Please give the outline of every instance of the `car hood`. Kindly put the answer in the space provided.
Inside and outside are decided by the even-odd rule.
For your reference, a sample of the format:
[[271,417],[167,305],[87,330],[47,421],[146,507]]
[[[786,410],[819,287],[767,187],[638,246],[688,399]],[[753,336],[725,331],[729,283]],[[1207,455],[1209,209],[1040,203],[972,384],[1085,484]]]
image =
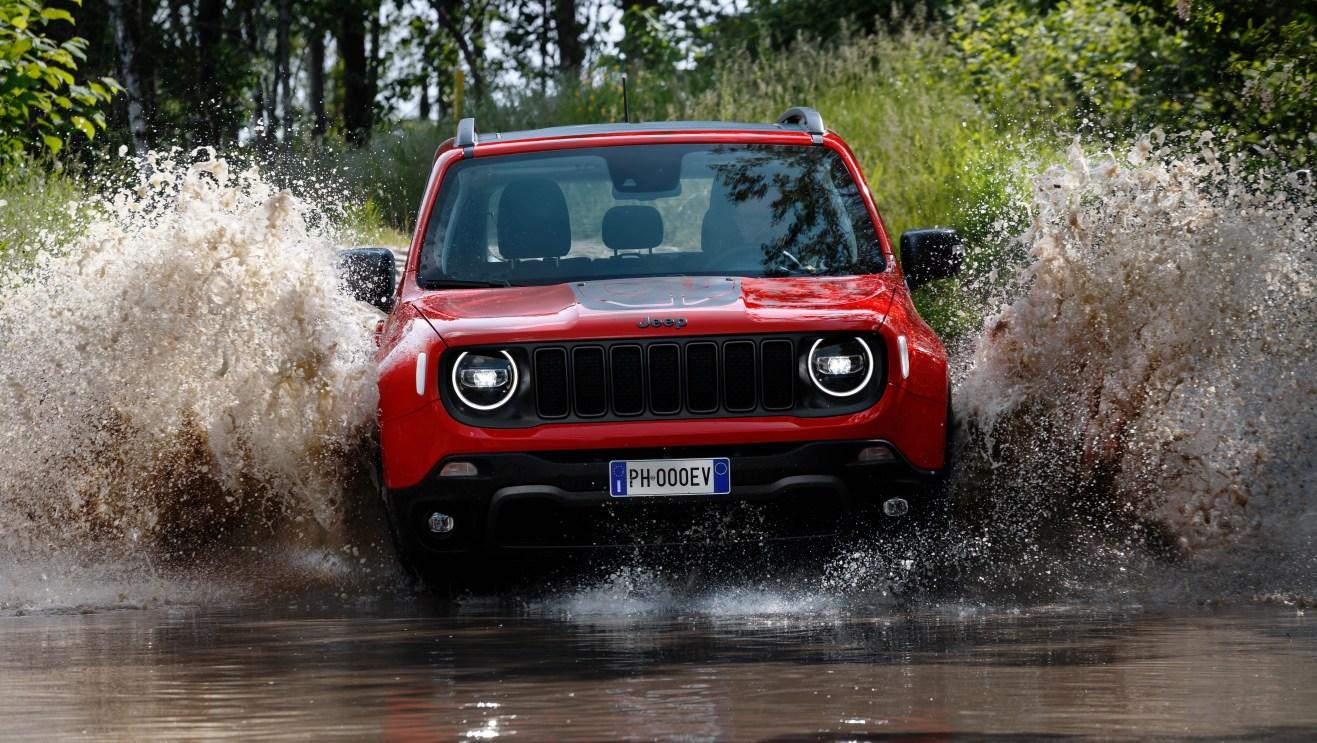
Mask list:
[[755,279],[736,277],[667,277],[601,280],[543,286],[429,291],[409,300],[450,346],[549,340],[647,337],[657,335],[719,335],[810,330],[825,322],[829,330],[869,330],[882,323],[891,300],[891,278],[885,275],[865,276]]

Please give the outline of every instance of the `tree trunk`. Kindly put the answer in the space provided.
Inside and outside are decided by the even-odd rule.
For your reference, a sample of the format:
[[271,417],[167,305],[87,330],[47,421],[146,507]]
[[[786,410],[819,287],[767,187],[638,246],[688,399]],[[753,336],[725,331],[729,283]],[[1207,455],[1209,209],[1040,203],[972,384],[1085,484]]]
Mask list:
[[[460,0],[432,0],[432,6],[436,11],[440,24],[454,40],[471,76],[474,96],[477,100],[483,97],[484,79],[478,43],[474,45],[463,31],[456,15],[461,5]],[[471,35],[478,39],[479,29]]]
[[313,121],[312,136],[317,141],[322,140],[327,130],[327,119],[325,107],[325,46],[323,30],[317,27],[312,30],[309,41],[310,63],[309,80],[310,88],[309,92],[311,109]]
[[539,28],[540,84],[542,97],[548,95],[549,73],[550,66],[548,57],[549,51],[549,29],[552,12],[549,6],[550,0],[542,0]]
[[127,108],[131,135],[135,154],[140,157],[145,156],[150,147],[142,101],[142,91],[137,72],[137,52],[136,45],[130,33],[121,0],[106,0],[106,6],[113,26],[119,65],[119,73],[128,99]]
[[431,112],[430,89],[428,76],[423,75],[421,81],[419,88],[419,120],[424,121],[429,121]]
[[343,114],[345,134],[348,142],[354,146],[361,147],[369,142],[373,116],[373,99],[370,95],[366,51],[366,18],[363,9],[355,3],[347,3],[341,15],[337,43],[339,55],[343,65]]
[[[257,77],[255,84],[255,99],[256,107],[253,119],[253,127],[256,132],[256,140],[262,152],[269,153],[276,141],[277,122],[276,117],[277,93],[277,73],[269,83],[263,75]],[[258,58],[265,53],[265,29],[259,24],[256,8],[248,6],[242,16],[242,20],[246,28],[247,49],[253,58]]]
[[221,63],[220,47],[225,9],[225,0],[200,0],[196,13],[195,24],[199,65],[197,99],[194,109],[193,130],[202,144],[217,146],[221,144],[219,107],[225,105],[217,71]]
[[290,58],[291,54],[290,35],[292,20],[292,0],[279,0],[278,11],[276,50],[276,92],[278,96],[280,122],[282,126],[282,144],[285,149],[291,148],[293,121]]
[[554,11],[554,19],[558,52],[558,70],[568,73],[578,73],[584,62],[585,52],[581,37],[582,30],[581,25],[577,20],[577,7],[576,0],[556,0]]
[[379,8],[372,8],[371,12],[367,66],[368,74],[368,89],[372,104],[377,97],[379,87],[380,67],[382,63],[382,58],[380,46],[381,42],[381,12]]

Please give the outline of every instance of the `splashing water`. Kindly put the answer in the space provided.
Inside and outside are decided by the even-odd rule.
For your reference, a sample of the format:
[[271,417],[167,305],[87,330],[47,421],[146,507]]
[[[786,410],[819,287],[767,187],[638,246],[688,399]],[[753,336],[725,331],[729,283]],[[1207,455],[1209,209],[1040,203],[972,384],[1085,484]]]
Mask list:
[[1141,541],[1209,563],[1235,547],[1264,545],[1305,565],[1295,573],[1312,575],[1317,513],[1312,502],[1317,474],[1317,432],[1314,273],[1317,252],[1312,175],[1307,170],[1277,176],[1241,159],[1221,161],[1206,134],[1184,155],[1157,150],[1165,138],[1155,131],[1123,157],[1087,157],[1075,142],[1066,162],[1036,177],[1032,225],[1021,238],[1030,260],[1015,282],[1015,298],[989,315],[954,398],[972,433],[959,483],[962,501],[976,501],[988,520],[1031,523],[1021,531],[1036,541],[1041,530],[1069,521],[1065,540],[1084,528],[1144,531]]
[[[35,266],[7,275],[0,296],[0,538],[0,572],[14,587],[0,586],[0,604],[24,601],[25,581],[39,575],[43,583],[80,582],[54,573],[90,564],[135,580],[156,561],[205,561],[221,550],[293,540],[333,548],[341,543],[345,498],[375,405],[370,336],[372,311],[337,294],[332,233],[312,225],[310,208],[289,192],[271,187],[255,169],[235,174],[214,154],[200,153],[201,161],[184,165],[154,154],[144,164],[140,187],[71,207],[89,214],[85,229],[38,254]],[[103,594],[105,576],[95,573],[80,581],[94,601]],[[51,599],[78,602],[76,595]]]

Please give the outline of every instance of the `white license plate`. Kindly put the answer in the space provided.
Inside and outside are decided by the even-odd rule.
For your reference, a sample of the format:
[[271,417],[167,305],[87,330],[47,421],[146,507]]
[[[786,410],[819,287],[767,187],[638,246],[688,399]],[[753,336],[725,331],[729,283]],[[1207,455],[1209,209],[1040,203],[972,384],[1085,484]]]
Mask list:
[[730,461],[726,458],[704,459],[628,460],[615,460],[610,462],[610,495],[614,497],[711,494],[716,495],[729,494],[731,488]]

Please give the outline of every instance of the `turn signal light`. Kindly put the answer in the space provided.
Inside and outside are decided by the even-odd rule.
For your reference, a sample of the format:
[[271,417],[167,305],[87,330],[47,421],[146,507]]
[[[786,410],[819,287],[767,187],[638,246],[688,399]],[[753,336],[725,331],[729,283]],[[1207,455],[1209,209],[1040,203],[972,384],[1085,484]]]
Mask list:
[[454,461],[444,465],[440,472],[440,477],[467,477],[476,476],[479,472],[473,463],[462,461]]
[[877,445],[864,448],[858,454],[857,461],[863,463],[872,463],[891,462],[896,460],[896,455],[889,447],[881,445]]

